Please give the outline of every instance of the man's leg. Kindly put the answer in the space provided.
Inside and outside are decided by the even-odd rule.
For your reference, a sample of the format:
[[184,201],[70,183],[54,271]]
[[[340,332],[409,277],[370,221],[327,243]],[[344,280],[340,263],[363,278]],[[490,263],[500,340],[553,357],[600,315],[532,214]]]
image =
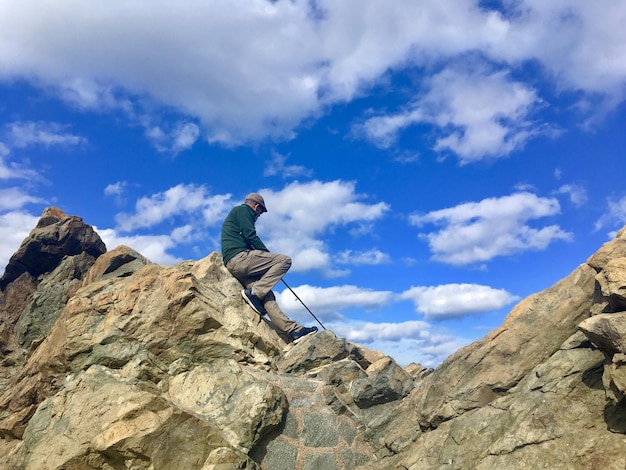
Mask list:
[[291,259],[285,255],[271,253],[259,250],[253,250],[240,253],[228,262],[227,269],[246,287],[250,287],[255,295],[262,300],[282,278],[289,269],[291,265]]
[[277,329],[289,335],[294,332],[299,331],[303,327],[296,322],[290,319],[280,308],[276,300],[274,293],[271,290],[262,300],[263,304],[272,323]]

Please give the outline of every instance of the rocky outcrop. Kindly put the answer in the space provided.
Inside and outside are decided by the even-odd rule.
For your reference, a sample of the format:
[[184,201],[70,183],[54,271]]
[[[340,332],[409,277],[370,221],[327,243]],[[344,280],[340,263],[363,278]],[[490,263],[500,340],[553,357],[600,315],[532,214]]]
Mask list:
[[84,252],[95,258],[104,253],[107,248],[91,226],[85,224],[81,218],[76,216],[69,216],[56,207],[46,208],[39,220],[37,225],[23,242],[16,253],[11,257],[4,274],[0,279],[0,290],[4,290],[7,285],[26,272],[35,279],[44,274],[51,272],[65,256],[71,256],[80,254]]
[[144,469],[322,469],[326,470],[447,468],[454,469],[549,468],[553,469],[624,468],[626,461],[623,445],[626,428],[626,235],[623,231],[565,279],[515,306],[501,327],[451,356],[434,371],[414,363],[403,369],[391,357],[349,342],[327,330],[290,345],[241,300],[239,283],[225,270],[218,253],[174,266],[156,265],[124,245],[97,256],[85,250],[64,255],[35,277],[26,270],[6,284],[1,296],[5,343],[0,371],[0,469],[122,468]]
[[[327,330],[296,345],[286,343],[273,328],[245,305],[240,295],[240,285],[223,266],[218,252],[196,262],[190,260],[171,267],[151,263],[135,251],[122,246],[99,256],[94,262],[85,252],[61,258],[57,266],[41,280],[20,313],[14,313],[13,339],[17,349],[8,354],[0,371],[4,381],[0,396],[0,454],[4,468],[189,468],[216,469],[257,468],[262,469],[313,468],[346,469],[365,468],[375,460],[371,446],[361,437],[361,429],[373,425],[374,417],[389,414],[414,386],[413,378],[387,356],[341,339]],[[20,355],[20,367],[10,367]]]
[[[48,283],[55,286],[44,286],[41,296],[33,301],[39,303],[42,311],[47,310],[47,306],[40,304],[54,303],[53,297],[58,299],[57,306],[51,306],[51,312],[45,313],[44,329],[52,323],[84,274],[98,257],[106,251],[106,247],[92,227],[84,223],[80,217],[69,216],[56,207],[46,208],[36,226],[11,258],[0,281],[0,349],[5,354],[16,349],[14,330],[17,321],[27,304],[33,302],[32,296],[44,276],[56,270],[65,258],[78,257],[66,261],[64,265]],[[28,325],[23,319],[19,340],[28,342],[32,338],[26,338]],[[32,334],[46,333],[35,329]],[[30,317],[37,318],[37,314]]]
[[[624,396],[626,389],[626,331],[624,293],[626,282],[626,232],[622,230],[616,239],[606,244],[584,264],[556,285],[522,301],[514,308],[500,328],[454,354],[418,385],[383,426],[378,454],[389,468],[513,469],[532,468],[568,469],[622,469],[626,464],[626,453],[623,446],[626,418]],[[404,432],[397,432],[400,422],[408,429]]]

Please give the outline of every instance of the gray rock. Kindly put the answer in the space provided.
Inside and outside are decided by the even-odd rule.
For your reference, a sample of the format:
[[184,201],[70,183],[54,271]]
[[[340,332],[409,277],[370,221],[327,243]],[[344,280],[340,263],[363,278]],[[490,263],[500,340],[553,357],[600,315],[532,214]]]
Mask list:
[[413,381],[409,374],[392,359],[387,357],[380,360],[370,366],[366,371],[367,377],[363,378],[356,378],[351,381],[349,390],[356,404],[361,408],[368,408],[375,405],[382,404],[397,400],[405,397],[414,387]]
[[333,447],[337,445],[339,441],[339,436],[337,431],[338,421],[335,415],[315,413],[305,413],[303,421],[303,426],[301,438],[304,445],[310,447]]
[[298,455],[297,447],[282,439],[278,438],[268,444],[266,457],[264,460],[264,468],[275,470],[292,470],[296,468],[296,459]]
[[65,257],[52,273],[44,278],[32,295],[29,303],[17,322],[15,329],[16,339],[19,345],[28,349],[35,340],[41,341],[47,335],[61,313],[68,300],[82,284],[82,279],[96,259],[84,252],[78,255]]

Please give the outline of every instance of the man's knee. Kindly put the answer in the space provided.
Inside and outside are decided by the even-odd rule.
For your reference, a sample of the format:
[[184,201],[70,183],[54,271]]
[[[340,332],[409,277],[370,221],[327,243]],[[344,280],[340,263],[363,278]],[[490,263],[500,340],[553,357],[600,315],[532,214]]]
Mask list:
[[289,269],[292,263],[292,261],[290,257],[286,255],[282,255],[281,253],[279,260],[280,263],[286,267],[286,269]]

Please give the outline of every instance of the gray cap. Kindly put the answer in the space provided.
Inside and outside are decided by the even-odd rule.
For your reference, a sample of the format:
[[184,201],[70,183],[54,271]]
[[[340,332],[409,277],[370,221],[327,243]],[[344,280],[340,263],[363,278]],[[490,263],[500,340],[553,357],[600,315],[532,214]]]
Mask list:
[[263,212],[267,212],[267,209],[265,204],[264,199],[260,194],[256,193],[251,193],[246,196],[245,201],[252,201],[252,202],[260,204],[262,206]]

